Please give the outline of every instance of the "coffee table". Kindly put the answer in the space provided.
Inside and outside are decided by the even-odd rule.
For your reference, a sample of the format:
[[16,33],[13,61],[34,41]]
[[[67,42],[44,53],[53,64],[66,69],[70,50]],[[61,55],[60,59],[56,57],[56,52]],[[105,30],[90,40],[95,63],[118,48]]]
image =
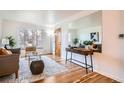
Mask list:
[[29,63],[30,62],[32,57],[35,57],[37,61],[38,60],[41,60],[42,58],[42,56],[47,55],[49,55],[53,53],[49,53],[37,52],[37,54],[32,54],[27,56],[28,58]]

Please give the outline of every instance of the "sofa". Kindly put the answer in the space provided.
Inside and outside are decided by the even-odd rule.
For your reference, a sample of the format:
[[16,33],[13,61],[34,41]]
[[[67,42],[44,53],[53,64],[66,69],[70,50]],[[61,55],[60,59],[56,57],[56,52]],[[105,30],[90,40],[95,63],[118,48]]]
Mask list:
[[10,49],[6,49],[12,52],[14,54],[20,54],[21,50],[20,48],[14,48]]
[[[15,73],[16,78],[18,78],[19,62],[19,54],[11,54],[13,53],[7,50],[3,49],[0,48],[0,76],[10,75],[11,74]],[[3,50],[9,52],[7,53],[3,53],[2,49]]]

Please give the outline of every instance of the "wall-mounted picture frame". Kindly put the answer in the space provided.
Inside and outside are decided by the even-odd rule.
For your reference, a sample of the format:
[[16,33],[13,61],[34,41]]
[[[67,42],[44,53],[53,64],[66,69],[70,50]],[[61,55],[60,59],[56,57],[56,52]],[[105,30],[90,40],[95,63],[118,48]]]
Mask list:
[[90,33],[90,39],[94,42],[99,42],[99,32],[94,32]]

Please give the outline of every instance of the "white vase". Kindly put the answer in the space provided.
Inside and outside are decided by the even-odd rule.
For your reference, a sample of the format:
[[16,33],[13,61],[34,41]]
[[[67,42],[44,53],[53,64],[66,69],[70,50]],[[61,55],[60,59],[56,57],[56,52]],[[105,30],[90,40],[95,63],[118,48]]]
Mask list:
[[85,49],[89,49],[90,45],[85,45]]

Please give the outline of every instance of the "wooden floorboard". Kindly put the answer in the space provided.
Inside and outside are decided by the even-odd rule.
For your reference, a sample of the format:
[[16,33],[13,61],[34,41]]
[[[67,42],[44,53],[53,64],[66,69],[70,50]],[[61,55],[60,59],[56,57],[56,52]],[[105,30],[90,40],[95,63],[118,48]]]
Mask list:
[[95,72],[93,72],[89,74],[81,77],[80,79],[75,82],[77,83],[120,83],[117,81],[107,77]]
[[54,75],[50,77],[47,77],[43,80],[36,81],[35,83],[117,83],[118,81],[112,79],[107,77],[95,72],[90,73],[86,75],[86,71],[85,68],[82,67],[73,63],[67,62],[66,64],[64,60],[58,57],[52,55],[48,55],[48,57],[52,59],[53,60],[54,60],[61,65],[65,66],[68,70],[64,72],[62,72],[58,74]]

